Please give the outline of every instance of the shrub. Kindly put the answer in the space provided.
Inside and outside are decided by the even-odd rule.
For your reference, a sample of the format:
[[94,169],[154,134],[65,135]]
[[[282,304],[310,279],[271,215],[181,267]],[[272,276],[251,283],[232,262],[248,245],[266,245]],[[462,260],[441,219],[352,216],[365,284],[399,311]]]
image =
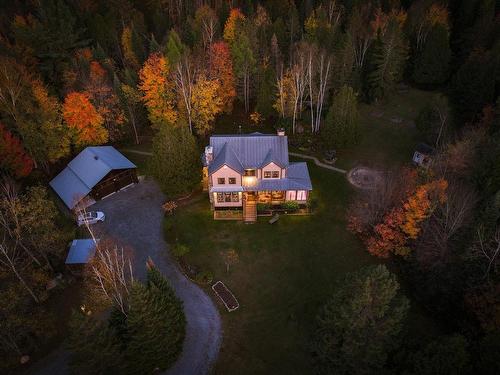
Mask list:
[[198,273],[195,278],[196,282],[197,282],[201,284],[210,284],[213,280],[213,273],[210,271],[203,271],[199,273]]
[[183,244],[175,244],[172,248],[172,253],[176,258],[180,258],[189,253],[190,252],[190,248],[187,246]]
[[270,209],[270,204],[268,203],[257,203],[257,211],[259,212],[266,211]]
[[282,208],[289,211],[295,211],[299,209],[299,204],[295,201],[287,201],[282,204]]

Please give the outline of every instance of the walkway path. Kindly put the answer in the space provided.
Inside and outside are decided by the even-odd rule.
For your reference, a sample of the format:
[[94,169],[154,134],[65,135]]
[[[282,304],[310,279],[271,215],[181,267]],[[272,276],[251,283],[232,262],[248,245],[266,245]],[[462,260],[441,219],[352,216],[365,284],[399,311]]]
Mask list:
[[126,152],[138,154],[140,155],[151,156],[153,155],[152,152],[142,151],[130,149],[123,149],[120,151]]
[[307,159],[313,160],[316,165],[321,167],[324,168],[328,169],[344,174],[348,173],[347,172],[346,170],[338,168],[328,164],[320,162],[316,157],[298,153],[293,152],[289,152],[289,155],[302,158]]

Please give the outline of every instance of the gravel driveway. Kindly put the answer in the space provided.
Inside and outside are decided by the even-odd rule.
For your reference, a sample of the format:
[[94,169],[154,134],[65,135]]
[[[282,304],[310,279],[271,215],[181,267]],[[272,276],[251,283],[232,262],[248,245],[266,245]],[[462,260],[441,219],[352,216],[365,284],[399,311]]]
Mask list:
[[166,374],[171,375],[199,375],[208,373],[218,354],[222,336],[220,316],[216,307],[204,291],[184,277],[179,271],[167,251],[167,245],[163,238],[162,222],[164,216],[161,206],[166,199],[155,182],[149,179],[96,203],[91,209],[104,211],[106,215],[106,222],[98,228],[111,236],[118,239],[132,248],[134,256],[133,261],[135,277],[141,278],[145,276],[145,262],[150,257],[159,269],[170,281],[177,295],[183,302],[187,321],[186,334],[183,350],[180,358]]
[[[98,202],[92,206],[92,210],[100,210],[106,214],[106,222],[95,226],[96,232],[105,234],[117,239],[131,248],[133,252],[133,258],[134,278],[145,278],[145,264],[149,256],[159,269],[170,281],[177,295],[183,302],[187,321],[186,336],[181,356],[171,369],[165,372],[166,375],[201,375],[209,372],[218,355],[222,335],[220,318],[217,308],[203,290],[188,280],[180,273],[167,251],[167,245],[163,238],[162,224],[163,216],[161,205],[166,200],[156,183],[152,180],[146,180],[127,189]],[[67,353],[61,351],[52,355],[52,359],[37,367],[36,374],[67,374]]]

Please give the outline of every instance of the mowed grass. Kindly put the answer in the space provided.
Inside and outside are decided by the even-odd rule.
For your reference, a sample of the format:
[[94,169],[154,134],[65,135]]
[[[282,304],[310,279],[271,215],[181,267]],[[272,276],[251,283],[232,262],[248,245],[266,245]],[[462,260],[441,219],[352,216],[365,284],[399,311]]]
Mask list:
[[[220,303],[219,305],[223,320],[224,338],[215,374],[312,374],[309,356],[308,347],[318,309],[332,291],[334,281],[345,274],[377,261],[366,253],[358,240],[346,230],[346,205],[352,192],[343,175],[337,174],[309,165],[318,206],[314,215],[281,217],[278,222],[272,225],[268,224],[269,218],[260,218],[256,224],[250,225],[232,221],[214,221],[207,199],[200,199],[189,206],[180,208],[174,216],[166,219],[173,222],[173,229],[167,231],[167,239],[188,245],[192,252],[185,258],[189,263],[213,272],[216,280],[222,280],[233,292],[240,303],[240,309],[228,314]],[[235,248],[239,256],[239,262],[227,270],[220,252]],[[206,291],[213,296],[211,289]]]
[[377,167],[387,167],[392,165],[411,162],[415,146],[421,141],[415,126],[415,120],[420,110],[433,100],[435,93],[410,88],[407,92],[397,93],[385,101],[375,104],[360,103],[358,107],[360,115],[360,126],[361,138],[358,145],[342,150],[338,150],[338,157],[337,166],[342,168],[349,169],[357,165],[365,165]]

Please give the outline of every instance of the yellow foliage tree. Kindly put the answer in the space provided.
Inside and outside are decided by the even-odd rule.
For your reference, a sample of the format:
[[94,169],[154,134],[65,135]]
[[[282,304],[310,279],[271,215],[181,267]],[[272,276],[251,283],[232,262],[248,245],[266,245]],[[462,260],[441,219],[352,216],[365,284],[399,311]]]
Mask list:
[[125,62],[133,68],[138,69],[140,65],[137,57],[133,49],[132,34],[132,30],[129,26],[125,26],[122,33],[121,40],[122,48]]
[[205,135],[212,129],[214,120],[217,115],[223,111],[223,104],[222,100],[218,95],[220,85],[219,81],[215,79],[209,80],[204,75],[200,75],[195,83],[191,94],[192,110],[192,115],[194,126],[198,134]]
[[404,205],[404,220],[401,229],[409,239],[416,239],[420,231],[419,224],[427,218],[432,213],[433,203],[438,201],[443,204],[446,200],[446,191],[448,184],[446,180],[442,179],[438,179],[429,183],[419,186],[416,191],[407,201]]
[[235,40],[235,34],[236,28],[238,21],[241,21],[245,19],[245,17],[241,11],[237,8],[233,8],[230,12],[228,19],[227,19],[224,27],[223,36],[224,40],[230,44]]
[[146,106],[148,111],[148,115],[150,120],[154,126],[158,127],[162,124],[173,124],[177,121],[178,115],[175,105],[175,85],[173,81],[170,77],[170,67],[167,59],[162,55],[158,53],[152,53],[147,60],[139,73],[140,81],[138,87],[143,95],[142,99]]

